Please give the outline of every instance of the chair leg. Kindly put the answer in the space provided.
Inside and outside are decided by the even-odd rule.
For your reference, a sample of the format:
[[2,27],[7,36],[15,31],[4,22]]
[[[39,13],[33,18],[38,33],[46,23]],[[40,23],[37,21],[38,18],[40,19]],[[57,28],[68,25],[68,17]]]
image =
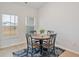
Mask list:
[[32,49],[31,55],[33,58],[33,47]]
[[28,47],[27,49],[27,57],[28,55]]
[[28,46],[27,49],[27,55],[28,57],[29,48]]
[[48,49],[48,57],[50,57],[50,49]]
[[55,50],[55,46],[53,49],[54,56],[55,55],[56,56]]

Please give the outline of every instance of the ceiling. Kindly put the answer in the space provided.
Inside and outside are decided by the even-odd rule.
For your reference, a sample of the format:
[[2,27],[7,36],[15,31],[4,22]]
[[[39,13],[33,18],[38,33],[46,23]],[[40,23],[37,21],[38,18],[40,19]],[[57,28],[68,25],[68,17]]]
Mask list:
[[45,4],[47,3],[45,2],[29,2],[25,4],[24,2],[24,4],[31,7],[36,8],[40,8],[41,7]]
[[14,4],[21,5],[27,6],[38,9],[39,8],[43,6],[43,5],[47,3],[48,2],[0,2],[0,5],[2,5],[12,4],[16,5]]

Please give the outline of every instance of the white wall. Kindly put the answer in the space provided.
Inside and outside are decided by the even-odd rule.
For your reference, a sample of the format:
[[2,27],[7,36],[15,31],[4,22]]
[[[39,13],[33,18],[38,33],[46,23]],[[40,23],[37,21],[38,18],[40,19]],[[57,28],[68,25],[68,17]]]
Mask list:
[[[1,25],[1,15],[4,14],[8,14],[17,15],[18,17],[18,21],[17,32],[17,36],[16,34],[17,39],[9,39],[5,36],[2,35],[1,32],[0,33],[1,34],[0,37],[0,49],[2,47],[6,47],[17,44],[24,42],[25,42],[25,23],[24,25],[25,21],[25,17],[28,16],[34,16],[37,21],[37,10],[26,6],[25,5],[21,5],[16,3],[0,3],[0,23]],[[2,27],[1,26],[0,24],[0,26],[0,32]]]
[[58,3],[53,2],[46,4],[46,5],[41,8],[40,7],[39,14],[39,19],[38,17],[39,21],[39,27],[43,27],[48,30],[49,28],[49,30],[53,30],[57,32],[58,35],[57,36],[56,44],[57,44],[66,48],[69,49],[79,52],[79,3],[68,3],[64,2],[66,3],[60,3],[62,2]]

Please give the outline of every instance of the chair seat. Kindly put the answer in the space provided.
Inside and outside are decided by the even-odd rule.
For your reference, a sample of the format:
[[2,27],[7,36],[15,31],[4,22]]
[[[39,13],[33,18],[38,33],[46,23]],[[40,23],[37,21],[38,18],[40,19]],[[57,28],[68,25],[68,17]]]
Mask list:
[[33,48],[39,48],[41,46],[38,44],[33,44]]
[[39,42],[39,40],[35,40],[35,42]]
[[43,47],[46,48],[53,48],[53,44],[44,44]]

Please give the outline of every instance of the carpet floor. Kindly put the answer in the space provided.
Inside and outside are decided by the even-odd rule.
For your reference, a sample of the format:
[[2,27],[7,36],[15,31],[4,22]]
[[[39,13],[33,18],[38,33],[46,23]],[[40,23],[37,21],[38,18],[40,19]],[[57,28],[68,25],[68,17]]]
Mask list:
[[19,51],[16,51],[12,53],[14,57],[57,57],[61,55],[65,50],[62,49],[58,47],[55,47],[55,55],[53,49],[51,50],[50,55],[46,48],[43,48],[43,52],[41,56],[40,54],[40,50],[38,48],[34,48],[33,51],[33,55],[30,53],[32,53],[32,49],[29,49],[27,53],[27,49],[23,49]]

